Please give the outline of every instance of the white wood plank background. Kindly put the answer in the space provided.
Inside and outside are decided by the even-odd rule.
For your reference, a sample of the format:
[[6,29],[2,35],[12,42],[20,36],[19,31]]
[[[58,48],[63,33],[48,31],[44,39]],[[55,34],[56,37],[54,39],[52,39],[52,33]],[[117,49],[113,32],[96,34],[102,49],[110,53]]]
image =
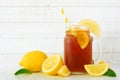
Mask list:
[[0,0],[0,54],[8,53],[12,54],[13,53],[24,53],[31,50],[42,50],[48,53],[63,53],[63,42],[65,27],[66,26],[63,20],[63,16],[60,13],[60,9],[62,6],[65,10],[65,15],[69,18],[70,24],[74,24],[78,22],[82,19],[86,19],[87,18],[92,19],[96,21],[100,24],[102,30],[102,34],[101,39],[102,43],[103,53],[111,53],[120,52],[120,48],[119,50],[120,44],[120,27],[119,29],[120,23],[120,0]]

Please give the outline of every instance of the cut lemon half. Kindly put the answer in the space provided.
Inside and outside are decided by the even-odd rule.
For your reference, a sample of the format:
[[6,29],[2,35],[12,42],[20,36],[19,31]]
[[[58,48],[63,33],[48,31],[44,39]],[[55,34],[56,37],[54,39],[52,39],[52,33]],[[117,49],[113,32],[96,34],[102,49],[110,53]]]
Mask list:
[[93,32],[98,38],[100,36],[101,30],[99,26],[95,21],[88,19],[84,19],[82,20],[78,23],[80,26],[84,26],[88,28],[90,31],[91,32]]
[[87,44],[88,46],[89,41],[89,37],[87,33],[83,31],[81,31],[77,33],[77,38],[76,36],[77,40],[78,43],[82,49],[86,48]]
[[48,57],[43,63],[42,67],[42,71],[48,74],[57,74],[58,70],[60,69],[63,64],[63,61],[61,56],[59,55],[52,55]]
[[71,73],[67,66],[65,65],[63,65],[59,70],[58,72],[57,72],[59,76],[61,76],[65,77],[70,75]]
[[95,64],[97,65],[93,64],[89,64],[84,66],[86,71],[89,73],[87,74],[90,74],[92,76],[102,76],[106,71],[107,73],[107,71],[109,68],[109,64],[107,63],[103,64]]

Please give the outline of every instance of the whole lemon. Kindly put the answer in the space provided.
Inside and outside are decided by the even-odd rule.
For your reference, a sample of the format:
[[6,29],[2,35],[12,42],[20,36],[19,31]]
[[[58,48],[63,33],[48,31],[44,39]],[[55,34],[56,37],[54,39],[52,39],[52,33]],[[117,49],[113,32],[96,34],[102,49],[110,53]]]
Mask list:
[[32,51],[30,52],[29,52],[25,54],[20,62],[20,65],[25,68],[33,72],[36,72],[41,71],[42,65],[42,64],[47,57],[47,56],[44,52],[40,51]]

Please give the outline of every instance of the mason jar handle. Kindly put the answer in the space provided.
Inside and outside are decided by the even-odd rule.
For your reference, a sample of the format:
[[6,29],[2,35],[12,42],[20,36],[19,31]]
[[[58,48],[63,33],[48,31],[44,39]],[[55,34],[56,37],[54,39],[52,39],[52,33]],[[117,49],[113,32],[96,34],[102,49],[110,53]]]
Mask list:
[[[97,44],[98,48],[98,50],[96,54],[98,55],[96,57],[95,55],[94,63],[97,63],[102,60],[102,47],[101,43],[100,38],[94,36],[94,37],[97,42],[98,43],[94,43]],[[94,52],[93,54],[95,54]]]

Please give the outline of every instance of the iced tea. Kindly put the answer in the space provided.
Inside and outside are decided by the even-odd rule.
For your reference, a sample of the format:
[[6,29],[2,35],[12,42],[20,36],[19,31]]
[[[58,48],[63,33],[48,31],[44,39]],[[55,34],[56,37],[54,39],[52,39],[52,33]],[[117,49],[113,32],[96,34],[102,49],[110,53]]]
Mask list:
[[[76,28],[76,31],[73,26],[73,30],[70,30],[70,29],[66,31],[66,34],[64,40],[64,57],[65,63],[72,73],[73,72],[86,72],[84,68],[84,65],[87,64],[91,64],[92,62],[92,37],[90,35],[89,31],[85,29],[82,29]],[[82,48],[81,47],[78,43],[77,38],[75,34],[78,32],[82,32],[81,31],[85,32],[88,36],[89,37],[89,41],[87,45],[84,49]],[[83,36],[78,36],[81,37]]]

